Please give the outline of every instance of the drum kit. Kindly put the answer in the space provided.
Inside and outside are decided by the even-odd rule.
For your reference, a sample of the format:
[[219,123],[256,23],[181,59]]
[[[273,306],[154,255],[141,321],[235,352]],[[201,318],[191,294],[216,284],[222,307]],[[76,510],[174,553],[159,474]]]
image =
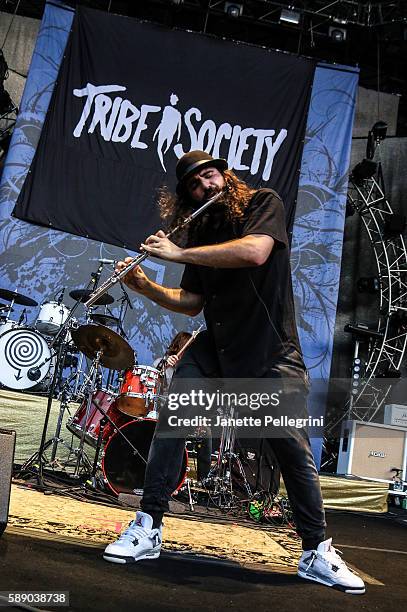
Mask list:
[[[18,292],[0,288],[0,298],[10,304],[0,304],[0,387],[18,391],[48,395],[48,403],[40,449],[22,468],[21,474],[39,464],[41,468],[40,479],[44,467],[62,467],[75,478],[91,477],[95,483],[101,481],[99,475],[103,474],[104,485],[115,494],[142,489],[147,458],[158,417],[158,407],[163,373],[154,367],[138,364],[135,353],[128,342],[123,327],[127,297],[124,286],[119,317],[114,317],[107,307],[114,303],[114,298],[106,292],[86,313],[86,321],[82,325],[74,315],[78,306],[88,300],[98,283],[94,282],[91,288],[72,290],[69,294],[76,304],[70,309],[62,302],[64,289],[58,299],[47,301],[40,305],[38,316],[32,325],[27,324],[27,309],[37,307],[39,302]],[[56,432],[50,440],[45,441],[52,402],[56,397],[60,400],[60,411]],[[69,459],[65,466],[57,456],[57,448],[60,443],[69,448]],[[12,319],[16,304],[25,308],[18,320]],[[62,434],[64,419],[69,433],[70,441],[66,442]],[[87,456],[89,451],[95,454],[93,467]],[[98,272],[92,275],[92,280],[98,280],[101,270],[100,265]],[[45,457],[44,450],[52,448],[51,457]],[[98,312],[98,307],[104,307],[104,312]],[[66,410],[70,417],[64,418]]]
[[[42,485],[44,468],[63,470],[76,481],[91,483],[94,488],[110,492],[117,496],[122,493],[142,493],[147,459],[164,396],[165,370],[137,363],[136,355],[124,336],[123,317],[117,318],[108,313],[95,313],[93,307],[113,304],[113,298],[105,293],[87,313],[86,322],[82,325],[72,316],[75,306],[70,310],[60,299],[43,303],[33,326],[28,326],[24,314],[17,322],[10,318],[15,303],[27,308],[39,305],[36,301],[19,293],[0,289],[0,298],[11,301],[9,306],[0,306],[0,359],[3,363],[0,373],[0,385],[11,390],[32,392],[41,387],[49,398],[40,450],[21,467],[20,474],[31,474],[34,466],[39,465],[38,476]],[[233,503],[232,465],[240,460],[233,451],[234,433],[225,427],[211,472],[201,488],[195,489],[201,493],[207,491],[212,501],[218,499],[218,507],[230,508]],[[186,446],[176,492],[184,485],[191,510],[194,505],[193,493],[194,481],[188,479],[188,450],[195,444],[189,440]],[[56,396],[60,401],[60,411],[55,434],[46,442],[46,436],[51,405]],[[85,302],[92,293],[87,289],[72,290],[69,295],[79,303]],[[56,453],[61,442],[70,452],[65,462]],[[64,423],[71,437],[67,443],[62,433],[65,411],[70,415]],[[62,374],[68,365],[72,373],[65,379]],[[187,342],[188,346],[199,332],[200,327]],[[51,447],[51,456],[44,454]],[[89,454],[94,454],[93,463],[89,458]]]

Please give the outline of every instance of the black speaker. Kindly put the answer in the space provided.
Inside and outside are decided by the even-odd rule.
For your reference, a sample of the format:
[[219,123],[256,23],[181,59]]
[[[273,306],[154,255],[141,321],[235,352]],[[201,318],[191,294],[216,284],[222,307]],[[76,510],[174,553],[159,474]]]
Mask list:
[[0,429],[0,537],[7,526],[8,518],[12,473],[14,456],[16,435],[14,431],[11,431]]

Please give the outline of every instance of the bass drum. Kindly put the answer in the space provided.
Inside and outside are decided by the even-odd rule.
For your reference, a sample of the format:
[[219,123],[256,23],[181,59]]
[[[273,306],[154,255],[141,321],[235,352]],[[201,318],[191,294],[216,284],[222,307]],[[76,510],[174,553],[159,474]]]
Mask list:
[[44,337],[38,332],[31,328],[19,328],[11,329],[0,336],[0,383],[6,387],[15,390],[25,390],[34,387],[46,377],[50,368],[50,359],[51,355],[50,350]]
[[[119,428],[142,456],[135,455],[133,450],[118,432],[114,433],[108,441],[104,450],[102,461],[102,469],[105,482],[115,495],[122,493],[142,494],[144,483],[146,464],[157,421],[153,419],[133,420]],[[177,484],[176,491],[181,487],[186,477],[188,457],[185,449],[181,470]]]

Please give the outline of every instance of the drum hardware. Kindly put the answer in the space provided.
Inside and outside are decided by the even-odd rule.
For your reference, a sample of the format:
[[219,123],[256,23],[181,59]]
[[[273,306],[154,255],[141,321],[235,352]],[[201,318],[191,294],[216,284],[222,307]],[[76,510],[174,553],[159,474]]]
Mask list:
[[[86,391],[86,389],[90,379],[89,375],[86,375],[87,366],[84,353],[79,352],[79,356],[77,370],[77,375],[75,379],[75,384],[72,395],[77,401],[84,398]],[[92,308],[86,311],[86,324],[91,324],[92,320],[93,309]],[[83,368],[84,362],[86,367],[84,370]]]
[[[50,442],[52,442],[52,449],[50,461],[51,466],[55,464],[56,458],[56,454],[59,443],[63,443],[66,447],[67,445],[61,437],[61,431],[62,427],[63,419],[65,412],[68,407],[68,399],[65,390],[62,390],[61,395],[60,407],[55,434]],[[68,446],[69,450],[73,450],[71,446]],[[61,466],[59,463],[58,465],[59,469]]]
[[235,506],[235,495],[233,489],[233,480],[232,475],[233,467],[237,470],[241,484],[247,493],[248,498],[252,497],[253,493],[247,479],[240,459],[238,455],[234,450],[236,439],[236,430],[235,426],[231,424],[237,416],[234,405],[232,404],[225,408],[226,421],[228,424],[222,426],[222,430],[219,449],[217,455],[216,463],[211,469],[207,477],[201,483],[210,499],[218,508],[228,510]]
[[[40,487],[44,488],[43,470],[46,462],[45,453],[46,449],[55,443],[62,441],[59,437],[58,424],[57,426],[57,435],[54,435],[51,439],[46,442],[46,437],[51,409],[57,382],[62,372],[62,355],[66,345],[64,342],[59,342],[56,364],[49,391],[46,411],[40,446],[37,452],[23,464],[20,471],[20,475],[31,471],[34,466],[36,470],[36,476]],[[62,326],[56,337],[60,337],[65,332],[69,316],[67,320]],[[58,423],[62,420],[63,411],[66,407],[61,402],[61,410],[62,414],[59,415]],[[55,458],[56,445],[53,448],[53,455]],[[32,377],[36,376],[36,372],[32,371]],[[33,332],[38,334],[40,332]]]
[[[85,422],[88,422],[92,404],[92,394],[95,387],[96,379],[100,360],[103,354],[103,349],[99,348],[96,352],[93,367],[94,365],[94,371],[93,376],[91,380],[91,388],[90,388],[87,400],[85,416]],[[78,476],[79,474],[82,459],[84,455],[84,447],[86,432],[84,427],[80,436],[80,441],[78,450],[77,455],[76,465],[74,473],[74,476]]]
[[[116,272],[88,297],[88,298],[84,303],[87,309],[88,308],[96,303],[100,303],[100,300],[106,295],[108,290],[127,275],[130,271],[137,267],[144,260],[149,257],[149,253],[144,251],[124,268],[121,272]],[[220,191],[207,201],[200,207],[193,212],[190,216],[181,220],[171,231],[166,234],[166,238],[170,238],[174,234],[185,227],[205,210],[222,196],[224,192]]]

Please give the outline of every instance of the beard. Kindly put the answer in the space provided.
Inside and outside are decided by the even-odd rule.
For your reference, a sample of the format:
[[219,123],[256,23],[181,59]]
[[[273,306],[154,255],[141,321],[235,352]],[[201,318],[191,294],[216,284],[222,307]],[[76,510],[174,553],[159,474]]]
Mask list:
[[226,183],[222,188],[218,188],[208,189],[205,193],[204,200],[199,204],[201,205],[208,200],[218,194],[220,193],[223,194],[219,196],[215,202],[212,203],[208,209],[208,212],[215,211],[219,212],[228,208],[228,204],[230,197],[229,191]]

